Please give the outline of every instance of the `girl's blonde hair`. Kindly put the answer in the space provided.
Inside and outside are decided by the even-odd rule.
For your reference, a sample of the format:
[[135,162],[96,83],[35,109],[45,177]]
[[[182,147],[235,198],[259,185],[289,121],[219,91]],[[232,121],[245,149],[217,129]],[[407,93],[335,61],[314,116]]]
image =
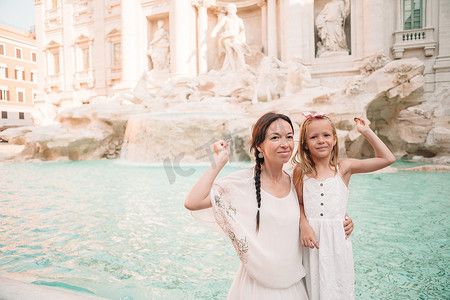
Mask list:
[[[306,147],[306,130],[309,124],[316,119],[324,119],[328,120],[332,128],[333,134],[336,140],[336,143],[333,148],[331,154],[329,165],[333,166],[336,169],[339,163],[338,161],[339,155],[338,136],[337,138],[336,128],[331,119],[326,116],[316,117],[308,118],[303,121],[300,126],[300,131],[298,148],[295,154],[292,159],[292,163],[295,167],[294,168],[294,183],[296,187],[302,187],[303,183],[303,178],[305,174],[310,174],[313,176],[317,175],[314,162],[311,157],[309,151]],[[299,191],[302,192],[301,188]]]

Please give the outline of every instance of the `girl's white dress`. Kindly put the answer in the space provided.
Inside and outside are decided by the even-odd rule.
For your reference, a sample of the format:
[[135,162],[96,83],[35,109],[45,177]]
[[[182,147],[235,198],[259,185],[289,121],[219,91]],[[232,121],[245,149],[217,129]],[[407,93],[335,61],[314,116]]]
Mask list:
[[315,236],[319,243],[319,249],[312,249],[303,247],[303,264],[306,270],[306,285],[309,296],[311,300],[337,299],[341,300],[355,299],[354,288],[354,268],[352,246],[350,238],[345,241],[345,233],[343,228],[349,191],[342,179],[338,168],[337,174],[333,177],[321,181],[305,176],[303,184],[303,200],[306,216],[315,233]]
[[[254,168],[235,172],[219,180],[214,184],[210,194],[212,209],[191,212],[199,221],[209,223],[230,239],[241,261],[238,272],[231,286],[227,299],[287,300],[292,299],[299,300],[308,299],[304,285],[305,270],[302,265],[302,249],[299,236],[299,207],[298,200],[294,186],[291,179],[291,191],[286,197],[282,198],[275,197],[261,189],[260,228],[256,234],[256,221],[257,205],[254,181]],[[207,217],[208,211],[214,215],[214,219]]]

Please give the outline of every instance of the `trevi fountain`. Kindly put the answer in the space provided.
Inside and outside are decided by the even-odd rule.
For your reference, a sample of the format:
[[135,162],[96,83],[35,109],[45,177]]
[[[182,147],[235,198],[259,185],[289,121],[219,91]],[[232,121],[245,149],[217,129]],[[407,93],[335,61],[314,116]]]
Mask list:
[[[147,50],[147,58],[150,66],[141,76],[134,88],[122,91],[110,97],[94,97],[77,106],[62,108],[50,102],[37,104],[33,117],[35,126],[14,128],[3,131],[0,137],[16,147],[14,151],[3,155],[2,161],[44,161],[89,160],[120,158],[126,161],[156,163],[183,154],[183,163],[208,162],[208,144],[218,139],[231,138],[233,146],[233,161],[250,160],[249,145],[251,124],[266,111],[282,112],[290,116],[298,126],[304,111],[325,112],[337,125],[341,151],[350,157],[366,157],[372,154],[369,146],[355,130],[353,124],[354,116],[365,118],[398,158],[412,159],[448,165],[450,152],[449,105],[449,85],[443,85],[429,97],[424,97],[424,62],[414,57],[393,60],[381,51],[352,62],[351,66],[358,73],[337,78],[316,78],[311,75],[311,67],[295,56],[286,61],[263,53],[261,48],[247,43],[244,22],[238,15],[236,5],[232,3],[217,7],[222,14],[216,25],[209,30],[211,39],[217,39],[217,55],[214,68],[196,76],[173,74],[170,70],[170,39],[163,20],[159,20]],[[350,54],[342,22],[327,22],[327,14],[333,13],[323,8],[316,18],[317,42],[316,55],[321,61],[321,66],[345,60]],[[344,10],[341,18],[345,19],[350,12]]]
[[[354,127],[354,117],[364,118],[399,160],[381,173],[355,175],[351,182],[348,212],[357,225],[352,237],[354,249],[357,299],[448,299],[448,208],[450,155],[450,62],[450,6],[447,1],[335,0],[258,0],[64,1],[64,16],[59,6],[51,10],[45,10],[50,1],[36,1],[36,8],[46,21],[37,26],[38,48],[45,53],[48,65],[41,64],[40,80],[45,88],[43,101],[35,103],[34,126],[11,128],[0,133],[10,151],[0,152],[0,201],[3,239],[0,243],[0,298],[31,297],[77,299],[224,299],[239,263],[231,245],[221,236],[196,222],[182,204],[186,194],[212,159],[211,144],[220,139],[231,140],[231,161],[220,175],[251,166],[250,140],[252,124],[265,112],[272,111],[290,115],[297,133],[305,111],[326,113],[337,125],[340,151],[344,156],[360,158],[372,156],[371,148]],[[111,47],[92,61],[93,65],[105,66],[107,61],[121,61],[122,81],[112,88],[114,75],[110,69],[68,74],[64,78],[45,73],[53,66],[50,62],[73,44],[66,45],[67,35],[80,36],[74,47],[93,47],[94,52],[109,42]],[[412,4],[423,3],[423,25],[413,29],[408,14]],[[107,75],[108,93],[95,95],[95,85],[101,86]],[[91,19],[101,12],[105,15],[104,31]],[[64,61],[66,70],[81,51],[73,58],[69,54]],[[95,25],[96,31],[83,30]]]

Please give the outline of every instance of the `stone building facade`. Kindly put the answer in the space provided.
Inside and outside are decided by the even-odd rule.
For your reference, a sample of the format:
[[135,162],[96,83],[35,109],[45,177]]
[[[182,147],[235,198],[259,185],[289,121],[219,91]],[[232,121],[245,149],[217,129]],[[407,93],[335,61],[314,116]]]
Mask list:
[[38,91],[37,80],[37,59],[36,42],[34,38],[34,34],[2,25],[0,25],[0,109],[1,113],[0,120],[0,130],[9,127],[28,125],[32,125],[31,115],[34,105],[34,101]]
[[170,36],[170,73],[177,75],[195,75],[207,72],[217,66],[217,40],[210,35],[213,28],[223,14],[225,5],[232,3],[237,6],[237,14],[245,23],[247,44],[267,55],[275,56],[283,62],[297,57],[308,67],[315,82],[324,85],[341,85],[347,76],[358,74],[360,62],[366,57],[381,52],[393,59],[412,57],[417,57],[425,62],[426,92],[433,93],[437,86],[450,80],[450,2],[442,0],[347,0],[348,13],[345,17],[344,24],[348,55],[318,57],[318,31],[316,19],[329,0],[304,1],[300,0],[138,0],[80,0],[76,1],[60,0],[36,0],[36,20],[43,20],[36,24],[40,75],[38,82],[41,93],[40,98],[62,106],[88,101],[97,96],[111,96],[118,90],[132,88],[147,69],[151,68],[147,51],[160,20],[164,21],[164,28]]

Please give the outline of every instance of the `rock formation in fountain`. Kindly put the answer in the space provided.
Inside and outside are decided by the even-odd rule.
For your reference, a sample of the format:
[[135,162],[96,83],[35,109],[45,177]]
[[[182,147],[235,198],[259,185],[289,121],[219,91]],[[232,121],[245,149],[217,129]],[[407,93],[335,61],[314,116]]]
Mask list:
[[230,138],[233,146],[232,160],[250,160],[252,156],[249,152],[251,126],[258,117],[269,110],[288,114],[298,125],[302,120],[301,112],[306,111],[322,111],[327,113],[337,125],[341,151],[353,157],[369,156],[371,149],[353,127],[353,117],[358,116],[368,119],[372,127],[393,151],[398,158],[419,156],[433,158],[438,162],[449,164],[450,149],[449,110],[449,86],[435,93],[435,98],[424,101],[423,94],[424,76],[424,63],[414,58],[391,61],[382,55],[374,55],[361,63],[360,74],[339,88],[330,88],[313,82],[306,66],[295,60],[285,63],[274,58],[254,55],[246,60],[246,66],[235,72],[224,72],[213,70],[197,77],[161,76],[152,71],[145,74],[133,90],[117,95],[113,98],[61,110],[52,121],[55,109],[40,112],[42,126],[26,127],[5,130],[0,136],[11,144],[24,145],[24,150],[11,160],[16,161],[43,160],[90,160],[106,158],[117,158],[121,150],[122,159],[139,162],[175,163],[180,161],[194,163],[210,161],[212,152],[209,147],[217,138]]

